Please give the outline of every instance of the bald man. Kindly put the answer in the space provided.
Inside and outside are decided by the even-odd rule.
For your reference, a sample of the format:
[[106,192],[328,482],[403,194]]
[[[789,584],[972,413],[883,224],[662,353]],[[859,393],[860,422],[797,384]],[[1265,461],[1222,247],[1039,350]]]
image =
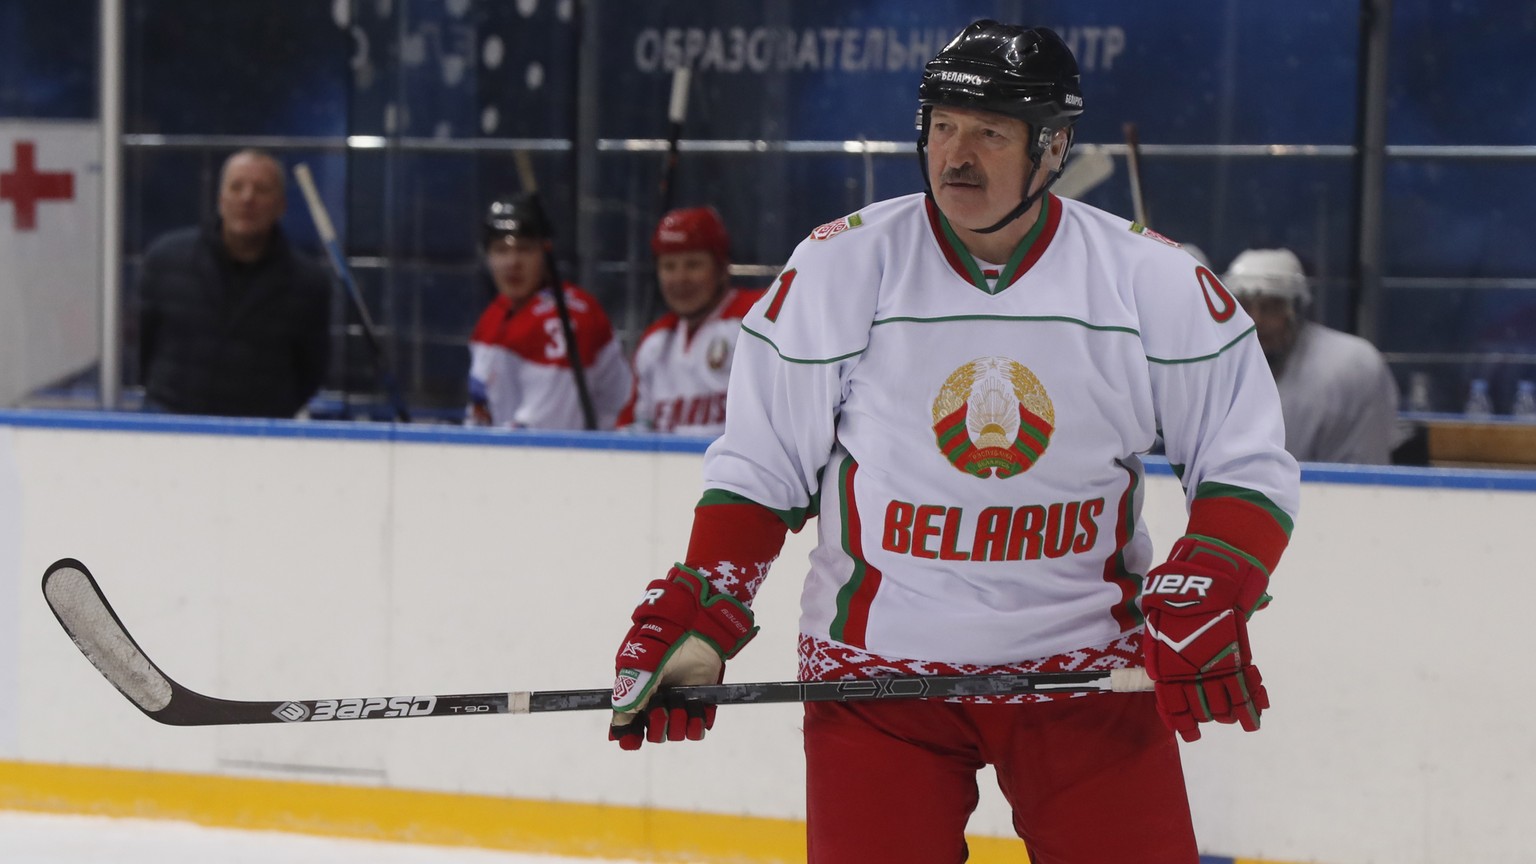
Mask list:
[[264,151],[245,149],[230,155],[221,171],[216,221],[211,224],[181,229],[161,237],[146,252],[139,280],[140,314],[140,370],[147,409],[188,414],[285,418],[299,413],[321,385],[328,359],[330,312],[329,281],[319,265],[293,248],[278,224],[286,206],[284,166]]

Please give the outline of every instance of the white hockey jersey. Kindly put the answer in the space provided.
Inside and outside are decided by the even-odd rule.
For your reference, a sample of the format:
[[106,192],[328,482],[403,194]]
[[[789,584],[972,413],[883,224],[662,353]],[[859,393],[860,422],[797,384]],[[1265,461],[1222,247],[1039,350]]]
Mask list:
[[1089,205],[1049,196],[1038,223],[1010,261],[995,266],[973,260],[925,195],[882,201],[819,229],[799,245],[777,281],[744,319],[728,396],[728,428],[705,455],[705,497],[741,497],[773,510],[792,527],[819,513],[819,536],[802,593],[801,631],[810,639],[883,655],[953,664],[1006,664],[1115,643],[1142,626],[1137,597],[1154,552],[1142,518],[1143,455],[1161,432],[1192,509],[1190,527],[1273,567],[1288,539],[1299,496],[1299,468],[1286,451],[1277,391],[1249,320],[1214,274],[1172,243]]
[[[500,428],[584,429],[585,420],[556,305],[548,289],[517,303],[499,295],[482,314],[469,340],[470,364],[468,423],[485,422]],[[567,282],[564,294],[599,429],[611,429],[632,386],[631,372],[605,313],[593,297]]]
[[763,292],[730,288],[704,320],[693,331],[676,313],[668,312],[644,331],[634,354],[635,392],[619,416],[618,425],[660,432],[715,437],[725,429],[727,387],[742,317]]

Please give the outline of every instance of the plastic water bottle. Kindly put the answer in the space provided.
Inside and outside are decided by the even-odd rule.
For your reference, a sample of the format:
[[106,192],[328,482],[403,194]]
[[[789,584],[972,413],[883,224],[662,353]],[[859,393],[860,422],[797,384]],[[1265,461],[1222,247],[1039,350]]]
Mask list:
[[1529,380],[1520,380],[1517,385],[1516,393],[1512,405],[1511,413],[1514,417],[1525,420],[1536,421],[1536,382]]
[[1429,392],[1430,388],[1428,374],[1423,372],[1415,372],[1410,375],[1408,391],[1404,406],[1404,410],[1411,413],[1427,413],[1432,411],[1432,403]]
[[1492,403],[1486,379],[1478,378],[1472,380],[1468,397],[1462,413],[1469,419],[1489,419],[1492,414]]

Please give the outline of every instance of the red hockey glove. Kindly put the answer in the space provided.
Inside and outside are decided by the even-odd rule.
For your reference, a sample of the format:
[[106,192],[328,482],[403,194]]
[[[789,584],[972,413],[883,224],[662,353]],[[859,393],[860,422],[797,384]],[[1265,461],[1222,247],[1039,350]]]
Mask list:
[[626,750],[636,750],[645,742],[700,740],[713,724],[716,706],[692,700],[663,697],[658,705],[648,705],[658,687],[719,683],[723,677],[724,661],[735,656],[757,633],[751,610],[732,597],[713,593],[705,577],[679,564],[670,570],[666,578],[651,582],[632,617],[633,624],[618,652],[612,700],[614,712],[608,736]]
[[1243,557],[1214,544],[1187,537],[1178,540],[1167,562],[1150,571],[1141,599],[1146,622],[1144,651],[1147,674],[1154,680],[1158,709],[1166,724],[1189,742],[1200,738],[1200,722],[1238,723],[1248,732],[1259,728],[1261,712],[1269,703],[1258,669],[1252,665],[1246,626],[1247,618],[1268,603],[1266,574]]

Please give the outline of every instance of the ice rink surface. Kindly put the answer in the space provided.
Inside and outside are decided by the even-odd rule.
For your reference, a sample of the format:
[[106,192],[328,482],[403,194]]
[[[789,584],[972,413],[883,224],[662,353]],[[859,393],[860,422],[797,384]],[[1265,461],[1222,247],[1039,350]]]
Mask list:
[[[268,832],[228,830],[177,822],[0,811],[0,862],[7,864],[278,864],[578,864],[594,864],[594,859],[557,857],[473,849],[348,840]],[[602,859],[603,864],[639,864],[615,859]]]

